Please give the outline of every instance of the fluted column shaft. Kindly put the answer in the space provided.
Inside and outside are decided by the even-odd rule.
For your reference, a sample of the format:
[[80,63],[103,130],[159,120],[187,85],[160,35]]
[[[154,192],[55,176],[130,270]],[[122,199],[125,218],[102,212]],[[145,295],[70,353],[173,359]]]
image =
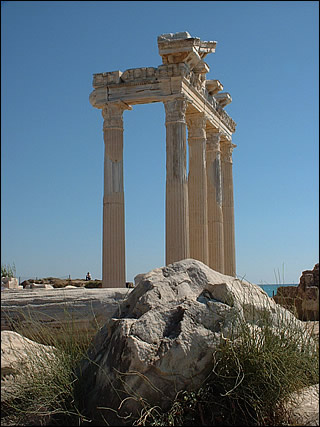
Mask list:
[[208,265],[209,260],[208,255],[208,228],[207,205],[207,187],[206,164],[206,118],[204,113],[187,114],[188,137],[189,149],[189,164],[188,187],[189,215],[190,257],[203,262]]
[[224,273],[224,238],[223,223],[222,200],[222,188],[221,165],[220,138],[221,134],[210,131],[207,131],[206,158],[207,182],[207,193],[208,215],[208,230],[209,252],[209,267],[221,273]]
[[224,274],[236,277],[235,245],[234,211],[233,183],[232,160],[232,152],[235,145],[230,142],[225,142],[221,144],[222,164],[222,192],[223,196],[222,205],[223,216],[224,238]]
[[102,113],[104,120],[103,126],[105,147],[104,166],[104,187],[103,210],[102,274],[102,287],[125,287],[126,281],[125,252],[125,221],[124,198],[123,173],[123,111],[131,108],[122,102],[108,104],[103,108]]
[[186,128],[185,113],[187,105],[186,99],[180,98],[164,102],[166,117],[166,265],[184,259],[189,258],[189,225],[188,202],[188,190],[186,168]]

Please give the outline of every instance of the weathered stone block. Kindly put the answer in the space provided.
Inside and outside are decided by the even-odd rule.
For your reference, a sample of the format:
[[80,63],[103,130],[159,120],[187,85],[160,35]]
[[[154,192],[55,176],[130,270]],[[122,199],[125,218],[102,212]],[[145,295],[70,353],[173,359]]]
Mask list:
[[72,324],[74,331],[79,333],[86,332],[93,335],[97,329],[97,324],[103,325],[113,314],[118,309],[119,305],[132,291],[132,289],[121,288],[95,289],[88,289],[83,288],[37,289],[8,290],[2,293],[1,298],[1,330],[14,330],[19,325],[19,331],[22,328],[24,336],[33,338],[36,326],[40,330],[42,326],[48,327],[55,333],[60,334],[64,329]]
[[196,389],[206,378],[213,368],[213,360],[212,356],[221,340],[230,338],[240,322],[244,322],[254,328],[259,329],[260,322],[267,322],[277,335],[279,326],[294,325],[301,330],[302,337],[305,330],[304,325],[289,312],[276,304],[259,286],[218,273],[199,261],[188,259],[164,267],[155,269],[137,278],[137,285],[130,295],[120,305],[118,314],[114,315],[97,334],[86,358],[81,363],[81,371],[84,387],[80,392],[85,398],[85,406],[88,410],[88,415],[94,419],[95,425],[104,425],[98,409],[102,407],[112,409],[103,411],[103,415],[108,421],[109,425],[119,425],[126,424],[125,418],[117,418],[116,412],[119,407],[119,416],[125,417],[131,413],[138,415],[141,409],[140,402],[145,398],[150,405],[166,406],[179,390]]
[[1,279],[1,283],[5,288],[12,289],[18,289],[19,287],[19,283],[17,278],[3,277]]

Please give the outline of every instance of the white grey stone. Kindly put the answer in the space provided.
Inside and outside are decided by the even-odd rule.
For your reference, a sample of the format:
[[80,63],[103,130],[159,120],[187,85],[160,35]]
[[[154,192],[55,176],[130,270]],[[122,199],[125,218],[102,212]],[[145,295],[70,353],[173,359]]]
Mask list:
[[[173,399],[176,393],[180,390],[195,388],[203,382],[213,367],[213,354],[222,337],[228,339],[239,321],[246,322],[254,328],[259,328],[260,321],[267,320],[276,329],[280,323],[293,322],[304,331],[302,323],[286,310],[279,306],[258,286],[217,272],[198,261],[187,259],[164,267],[155,269],[142,276],[134,290],[120,305],[118,315],[109,320],[96,336],[93,345],[88,354],[89,358],[82,362],[81,371],[85,386],[86,405],[91,416],[97,416],[96,407],[110,407],[117,410],[122,400],[128,397],[121,406],[121,415],[125,416],[131,412],[137,414],[140,409],[139,398],[146,398],[150,403],[165,407],[169,399]],[[104,414],[112,425],[121,425],[120,420],[110,411]]]
[[306,387],[299,392],[293,394],[287,406],[287,410],[289,411],[289,417],[290,425],[303,426],[319,426],[319,384],[308,387]]
[[1,296],[1,330],[12,330],[12,323],[23,321],[23,334],[26,336],[33,336],[34,322],[30,321],[30,317],[51,328],[58,333],[64,326],[70,325],[71,320],[75,331],[79,332],[83,331],[96,332],[96,322],[103,325],[109,317],[110,318],[123,299],[132,292],[132,289],[120,288],[106,288],[100,289],[96,288],[90,289],[79,287],[76,289],[65,288],[43,289],[38,288],[21,290],[7,289]]
[[134,284],[136,287],[138,283],[142,280],[145,275],[146,274],[142,273],[137,275],[134,277]]
[[21,370],[31,366],[36,366],[36,360],[45,354],[50,360],[50,355],[54,356],[54,347],[40,344],[22,336],[16,332],[12,331],[1,331],[1,378],[10,374],[14,375],[18,374]]
[[7,277],[2,277],[1,280],[1,285],[5,288],[14,289],[18,289],[19,287],[19,283],[17,278]]
[[169,33],[163,34],[159,36],[158,35],[158,40],[171,40],[184,39],[191,38],[191,35],[186,31],[183,32],[171,33]]
[[30,286],[31,289],[54,289],[54,286],[49,284],[43,284],[31,283]]

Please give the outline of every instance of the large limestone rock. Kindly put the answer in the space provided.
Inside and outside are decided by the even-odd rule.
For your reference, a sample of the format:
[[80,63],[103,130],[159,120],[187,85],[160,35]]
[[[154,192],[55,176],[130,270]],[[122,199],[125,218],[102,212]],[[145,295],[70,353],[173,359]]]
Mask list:
[[[262,319],[267,319],[276,328],[279,323],[292,322],[304,331],[302,323],[289,312],[278,305],[258,286],[214,271],[199,261],[188,259],[152,271],[139,278],[136,287],[96,336],[87,358],[82,361],[81,368],[83,388],[81,392],[85,399],[84,405],[96,424],[103,423],[100,416],[101,412],[112,426],[126,423],[126,418],[118,418],[115,412],[119,407],[119,414],[124,417],[130,413],[139,414],[142,399],[165,408],[169,399],[173,399],[178,391],[195,388],[203,382],[214,366],[212,355],[221,339],[228,339],[239,321],[246,322],[257,328]],[[111,409],[97,410],[97,406]]]
[[[35,398],[33,395],[35,382],[40,381],[45,386],[49,378],[56,374],[60,366],[59,356],[57,358],[57,350],[53,347],[40,344],[24,337],[13,331],[1,331],[1,426],[34,425],[49,425],[50,416],[50,412],[43,403],[47,398],[42,395],[44,389],[38,388],[40,394]],[[31,414],[28,410],[22,414],[18,409],[20,400],[23,399],[25,406],[30,408],[30,403],[32,398],[34,406],[37,410]]]
[[319,384],[317,384],[312,386],[304,388],[299,392],[292,394],[291,398],[287,405],[287,409],[289,414],[289,419],[290,425],[299,426],[319,426]]
[[2,287],[9,289],[18,289],[19,287],[18,279],[16,278],[6,277],[2,277],[1,279],[1,283]]
[[273,297],[276,302],[295,313],[300,320],[317,321],[319,320],[319,263],[317,263],[312,270],[303,271],[298,286],[279,287],[277,290],[277,294]]
[[30,379],[30,375],[34,375],[36,371],[40,371],[41,375],[45,375],[47,369],[50,370],[55,362],[56,356],[56,350],[53,346],[43,345],[26,338],[14,331],[1,331],[1,403],[12,400],[12,398],[17,396],[23,387],[27,387]]
[[[19,331],[23,331],[23,336],[35,338],[35,328],[38,326],[40,331],[43,326],[49,327],[53,333],[57,334],[62,333],[68,327],[72,327],[75,333],[84,333],[95,334],[97,329],[97,325],[103,325],[111,316],[124,298],[132,292],[132,289],[121,288],[103,289],[88,289],[81,287],[77,288],[34,289],[12,290],[7,290],[1,294],[1,330],[15,330],[19,324]],[[46,343],[41,341],[41,336],[39,333],[39,342]]]
[[54,347],[43,345],[26,338],[14,331],[1,331],[1,378],[4,378],[9,375],[17,375],[21,370],[30,368],[35,366],[35,361],[45,354],[50,361],[51,356],[54,357]]

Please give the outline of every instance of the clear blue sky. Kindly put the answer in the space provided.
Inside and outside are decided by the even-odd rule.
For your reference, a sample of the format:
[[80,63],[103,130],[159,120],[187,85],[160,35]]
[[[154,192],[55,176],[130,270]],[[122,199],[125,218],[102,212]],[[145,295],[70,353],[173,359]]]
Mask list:
[[[207,56],[206,61],[210,67],[207,79],[219,79],[234,100],[225,109],[238,125],[232,141],[238,146],[233,153],[237,275],[255,283],[275,283],[274,270],[284,270],[285,283],[298,283],[302,270],[313,268],[319,257],[319,1],[185,1],[128,1],[36,1],[2,1],[1,9],[1,264],[15,263],[17,275],[24,278],[50,276],[80,278],[90,271],[94,278],[101,278],[103,171],[102,113],[89,104],[89,95],[92,90],[92,74],[145,66],[157,67],[161,64],[156,37],[163,33],[187,31],[194,37],[217,41],[216,53]],[[132,281],[135,275],[165,265],[165,120],[163,103],[133,107],[124,113],[124,166],[127,280]]]

